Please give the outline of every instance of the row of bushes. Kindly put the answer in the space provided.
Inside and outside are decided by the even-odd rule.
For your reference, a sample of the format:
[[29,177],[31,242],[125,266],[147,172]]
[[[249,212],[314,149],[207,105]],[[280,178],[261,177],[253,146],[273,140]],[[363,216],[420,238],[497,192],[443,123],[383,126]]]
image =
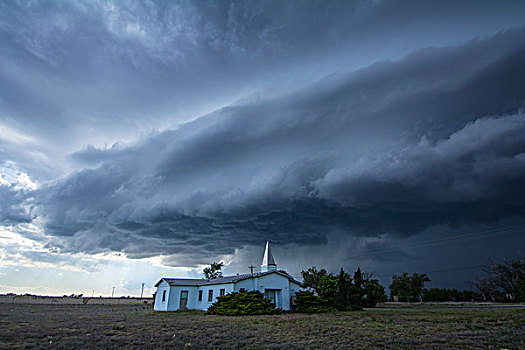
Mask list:
[[209,307],[207,313],[213,315],[239,316],[248,315],[260,315],[279,314],[283,312],[283,309],[278,308],[268,299],[266,299],[262,293],[256,290],[248,291],[242,289],[238,292],[235,292],[218,297],[216,302]]
[[[249,315],[263,315],[282,314],[284,311],[278,308],[259,291],[247,291],[243,289],[242,290],[218,297],[216,302],[211,305],[208,309],[207,314],[214,315],[238,316]],[[352,311],[363,310],[359,305],[348,305],[342,306],[334,305],[328,300],[316,295],[312,292],[307,291],[303,291],[296,294],[294,309],[295,312],[304,313],[322,313],[331,312],[337,310],[343,310]]]

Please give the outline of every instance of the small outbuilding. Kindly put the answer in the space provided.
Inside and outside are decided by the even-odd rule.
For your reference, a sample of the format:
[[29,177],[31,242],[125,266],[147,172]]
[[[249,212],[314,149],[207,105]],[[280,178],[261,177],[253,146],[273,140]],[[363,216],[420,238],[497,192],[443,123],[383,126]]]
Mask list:
[[154,310],[159,311],[173,311],[187,309],[207,310],[209,306],[215,302],[217,297],[243,289],[248,290],[259,290],[279,308],[286,310],[291,310],[291,301],[297,291],[301,291],[301,284],[285,272],[278,269],[267,241],[261,267],[261,272],[217,278],[212,280],[198,279],[163,278],[154,286],[157,288],[155,297]]

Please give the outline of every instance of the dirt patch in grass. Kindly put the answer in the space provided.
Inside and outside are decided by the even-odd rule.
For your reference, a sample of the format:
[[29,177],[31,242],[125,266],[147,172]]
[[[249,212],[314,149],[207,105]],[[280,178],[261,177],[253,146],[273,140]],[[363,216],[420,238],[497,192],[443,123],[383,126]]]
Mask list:
[[387,309],[371,309],[361,312],[310,315],[290,314],[271,316],[230,317],[222,316],[208,316],[201,312],[156,313],[150,306],[108,305],[81,305],[9,304],[1,304],[0,331],[0,348],[57,348],[61,349],[94,348],[115,348],[226,349],[308,349],[383,348],[424,349],[438,348],[525,349],[525,309],[443,308],[423,307],[391,310]]

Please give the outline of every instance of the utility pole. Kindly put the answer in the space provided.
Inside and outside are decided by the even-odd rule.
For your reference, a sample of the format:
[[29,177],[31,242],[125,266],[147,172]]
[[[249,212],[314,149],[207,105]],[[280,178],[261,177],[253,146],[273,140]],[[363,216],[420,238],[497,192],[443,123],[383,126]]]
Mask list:
[[253,275],[253,271],[255,267],[256,266],[250,265],[252,266],[249,266],[252,276]]
[[112,287],[112,296],[111,296],[113,299],[115,288],[116,287]]
[[145,283],[142,283],[141,294],[140,298],[144,297],[143,296],[143,294]]
[[94,288],[92,291],[92,299],[94,296]]

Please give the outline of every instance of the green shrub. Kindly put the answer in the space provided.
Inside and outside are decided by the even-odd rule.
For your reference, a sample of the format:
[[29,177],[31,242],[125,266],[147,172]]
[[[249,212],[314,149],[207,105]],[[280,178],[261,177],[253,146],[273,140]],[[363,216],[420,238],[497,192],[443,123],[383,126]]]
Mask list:
[[207,311],[207,314],[214,315],[239,316],[250,315],[260,315],[279,314],[283,312],[283,310],[275,307],[275,305],[270,300],[266,299],[262,293],[258,291],[247,291],[242,289],[238,292],[234,292],[217,298],[217,301],[210,306]]
[[309,291],[302,291],[296,293],[296,302],[295,311],[301,313],[324,313],[334,311],[336,310],[330,305],[329,301],[318,296],[314,295],[314,293]]

